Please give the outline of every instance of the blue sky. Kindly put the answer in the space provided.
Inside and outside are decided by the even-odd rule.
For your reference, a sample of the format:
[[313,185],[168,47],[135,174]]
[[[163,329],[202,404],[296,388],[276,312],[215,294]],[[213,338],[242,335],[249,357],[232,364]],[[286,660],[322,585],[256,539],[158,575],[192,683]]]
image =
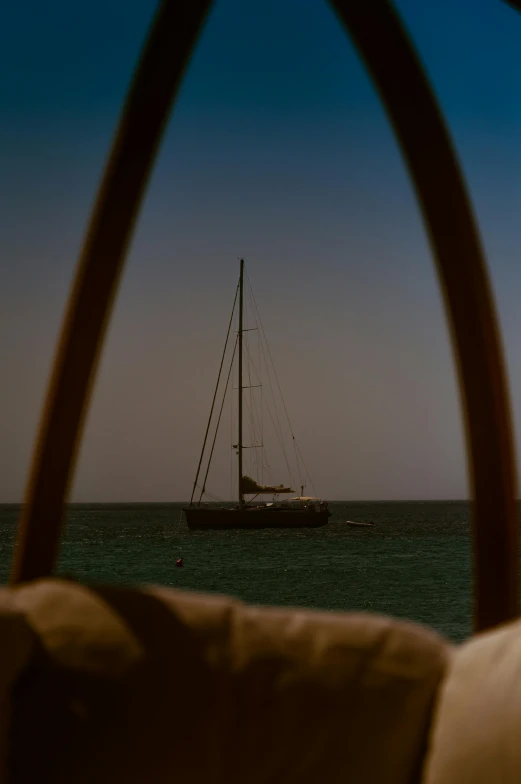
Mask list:
[[[382,108],[353,48],[327,4],[319,0],[217,0],[189,69],[163,143],[133,243],[111,327],[82,450],[74,492],[77,500],[181,500],[189,496],[237,273],[237,256],[245,256],[295,429],[318,492],[328,498],[463,498],[468,493],[460,414],[452,357],[432,260],[408,178]],[[56,337],[86,222],[125,93],[156,4],[115,0],[73,6],[57,0],[44,4],[5,4],[0,27],[0,275],[0,354],[5,380],[0,392],[0,501],[20,500]],[[516,423],[521,411],[520,213],[521,199],[521,16],[498,0],[402,0],[396,4],[418,48],[445,112],[478,216],[501,317]],[[212,479],[216,493],[225,493],[228,456]]]

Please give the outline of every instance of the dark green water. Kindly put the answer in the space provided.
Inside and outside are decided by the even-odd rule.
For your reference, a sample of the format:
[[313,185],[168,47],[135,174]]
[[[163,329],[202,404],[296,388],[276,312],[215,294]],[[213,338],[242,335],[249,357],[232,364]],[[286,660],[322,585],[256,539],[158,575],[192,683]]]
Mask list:
[[[67,573],[82,581],[106,581],[122,583],[157,583],[183,589],[230,594],[252,603],[304,606],[329,610],[363,610],[407,618],[430,625],[453,640],[461,640],[470,634],[471,599],[469,509],[466,502],[348,503],[329,503],[333,516],[329,525],[322,529],[206,532],[190,532],[179,520],[181,504],[92,504],[71,506],[57,573]],[[16,506],[0,506],[0,581],[7,581],[18,511]],[[376,522],[375,529],[353,529],[344,524],[345,519]],[[182,555],[186,566],[176,569],[174,560]]]

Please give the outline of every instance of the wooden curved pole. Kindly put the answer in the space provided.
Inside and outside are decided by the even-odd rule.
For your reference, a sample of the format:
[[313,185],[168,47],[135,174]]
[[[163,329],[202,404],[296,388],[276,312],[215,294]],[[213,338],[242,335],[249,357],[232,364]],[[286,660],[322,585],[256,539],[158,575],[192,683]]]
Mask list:
[[516,473],[507,385],[497,321],[482,248],[464,183],[442,115],[419,60],[393,7],[388,0],[330,0],[348,30],[366,65],[387,111],[411,177],[430,240],[444,297],[458,370],[465,420],[473,505],[473,525],[475,560],[475,630],[480,631],[518,616],[518,532],[516,502]]
[[[370,72],[388,112],[414,183],[434,252],[447,309],[458,366],[466,426],[474,507],[477,588],[475,629],[486,628],[518,615],[515,470],[506,383],[496,319],[482,251],[463,181],[439,110],[413,49],[391,5],[385,0],[335,0],[334,7],[350,32]],[[13,571],[13,582],[49,574],[53,567],[73,465],[105,328],[134,222],[168,111],[209,4],[200,0],[162,3],[130,94],[88,232],[62,332],[35,453]]]
[[25,503],[20,522],[11,578],[12,582],[26,581],[51,574],[56,558],[66,502],[91,391],[112,306],[127,250],[161,137],[186,66],[212,0],[163,0],[154,21],[125,105],[88,228],[64,319],[32,462]]

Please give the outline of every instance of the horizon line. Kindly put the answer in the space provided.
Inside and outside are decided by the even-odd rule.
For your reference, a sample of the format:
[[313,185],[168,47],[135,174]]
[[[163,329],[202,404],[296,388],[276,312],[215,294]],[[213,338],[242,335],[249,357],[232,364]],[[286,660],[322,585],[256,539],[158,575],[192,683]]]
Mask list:
[[[387,499],[327,499],[331,503],[391,503],[445,503],[472,502],[472,498],[419,498]],[[176,500],[162,501],[138,501],[126,500],[110,501],[104,500],[98,501],[77,500],[67,502],[65,506],[84,505],[160,505],[183,504],[190,505],[189,501]],[[23,506],[24,501],[0,501],[0,506]],[[224,501],[221,503],[235,503],[232,501]],[[516,502],[520,501],[520,498],[515,498]]]

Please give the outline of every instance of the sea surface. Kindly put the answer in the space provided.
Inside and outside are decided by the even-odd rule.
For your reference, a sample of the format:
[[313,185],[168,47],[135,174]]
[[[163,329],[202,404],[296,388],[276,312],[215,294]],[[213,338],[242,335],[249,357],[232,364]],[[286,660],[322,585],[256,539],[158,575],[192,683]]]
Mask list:
[[[181,504],[71,504],[56,574],[67,574],[84,582],[155,583],[182,589],[232,595],[250,603],[318,608],[333,611],[370,611],[426,623],[456,642],[470,635],[472,598],[469,517],[469,505],[465,502],[330,502],[332,517],[328,526],[320,529],[242,531],[189,531],[181,516]],[[0,582],[7,582],[19,507],[5,505],[0,506]],[[346,520],[376,522],[375,528],[357,529],[344,525]],[[185,567],[175,568],[175,560],[183,556]]]

